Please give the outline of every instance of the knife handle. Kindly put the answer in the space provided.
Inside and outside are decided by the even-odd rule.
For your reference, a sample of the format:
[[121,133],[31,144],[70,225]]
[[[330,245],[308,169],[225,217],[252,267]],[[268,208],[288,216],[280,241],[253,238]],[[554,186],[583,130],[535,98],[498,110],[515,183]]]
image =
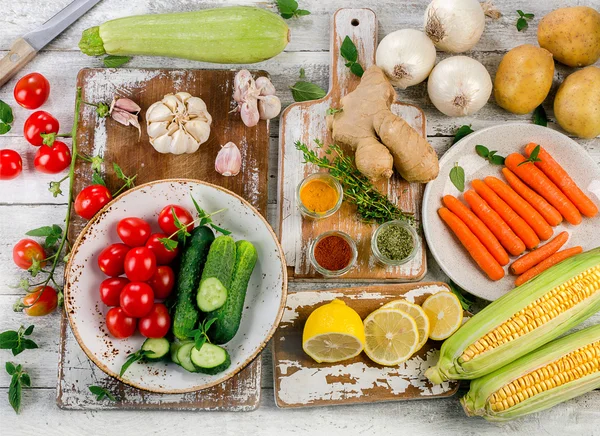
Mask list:
[[21,38],[15,41],[11,47],[10,51],[0,60],[0,88],[20,70],[36,55],[36,51],[25,39]]

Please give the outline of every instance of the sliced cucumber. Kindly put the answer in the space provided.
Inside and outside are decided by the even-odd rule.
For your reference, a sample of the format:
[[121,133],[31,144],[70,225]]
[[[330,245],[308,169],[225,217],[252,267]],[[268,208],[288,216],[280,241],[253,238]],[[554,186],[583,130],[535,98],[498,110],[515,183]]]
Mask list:
[[204,280],[201,284],[197,294],[197,304],[200,310],[204,312],[211,312],[223,306],[227,300],[228,291],[218,278],[214,277],[211,277]]
[[170,356],[172,361],[177,364],[181,364],[177,356],[178,351],[182,344],[182,342],[175,341],[170,344]]
[[191,342],[186,342],[181,344],[177,353],[177,359],[179,360],[179,364],[185,369],[190,372],[198,372],[198,370],[193,363],[190,357],[191,352],[195,345],[193,341],[189,341]]
[[144,357],[145,360],[152,361],[162,360],[169,352],[170,348],[170,345],[168,340],[164,338],[148,338],[143,342],[141,349],[148,352]]
[[213,344],[206,343],[198,350],[194,347],[192,348],[190,357],[193,364],[197,367],[198,371],[206,374],[213,375],[221,372],[227,369],[231,363],[230,357],[227,351],[223,348]]

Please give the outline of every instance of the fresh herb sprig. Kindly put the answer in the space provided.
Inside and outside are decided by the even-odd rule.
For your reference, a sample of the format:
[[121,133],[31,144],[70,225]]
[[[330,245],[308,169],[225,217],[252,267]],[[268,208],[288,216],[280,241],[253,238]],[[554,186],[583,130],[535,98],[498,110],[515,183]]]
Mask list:
[[0,101],[0,135],[8,133],[11,129],[11,125],[14,120],[14,118],[12,110],[8,104],[1,100]]
[[449,177],[454,186],[461,192],[464,192],[465,186],[465,174],[464,169],[455,162],[455,163],[451,170],[450,169]]
[[285,19],[296,18],[302,16],[310,15],[311,13],[309,10],[299,9],[298,1],[294,0],[277,0],[276,2],[280,12],[280,15]]
[[103,58],[103,63],[105,67],[110,68],[117,68],[127,63],[132,59],[128,56],[108,55]]
[[546,112],[542,105],[541,104],[534,110],[533,115],[533,122],[534,124],[542,126],[547,127],[548,123],[548,120]]
[[200,324],[199,328],[192,330],[189,335],[194,338],[195,348],[199,351],[206,342],[211,343],[208,335],[208,331],[212,325],[216,320],[216,318],[211,318],[206,320]]
[[343,108],[337,108],[331,107],[327,109],[326,114],[329,115],[333,115],[337,113],[339,113],[343,111]]
[[[291,93],[293,98],[295,102],[300,102],[316,100],[320,99],[326,96],[326,91],[319,86],[313,83],[309,82],[305,80],[299,80],[292,86],[290,86]],[[299,79],[306,79],[306,73],[304,68],[300,68],[299,75]]]
[[504,165],[505,157],[498,155],[496,150],[490,150],[486,147],[482,145],[476,145],[475,148],[476,153],[481,157],[485,159],[489,162],[494,165]]
[[456,144],[459,141],[466,136],[474,132],[470,125],[462,125],[456,132],[452,142],[452,145]]
[[141,349],[137,351],[128,355],[125,362],[120,369],[119,376],[122,377],[131,365],[134,363],[144,359],[148,355],[152,353],[150,350],[143,350]]
[[349,36],[346,36],[341,45],[340,50],[340,55],[347,61],[345,66],[349,68],[352,73],[359,77],[362,77],[364,73],[364,69],[358,62],[358,51],[356,46]]
[[517,10],[519,17],[516,23],[517,30],[520,32],[526,30],[528,27],[528,20],[532,20],[534,18],[534,14],[532,13],[525,13],[521,10]]
[[10,349],[14,357],[27,349],[34,349],[38,348],[37,342],[25,337],[31,335],[34,330],[34,325],[31,325],[26,328],[22,326],[16,331],[10,330],[0,333],[0,349]]
[[452,281],[450,280],[448,284],[451,290],[457,297],[463,309],[468,311],[475,302],[475,301],[470,298],[469,297],[464,290],[457,285]]
[[543,161],[538,157],[540,150],[540,145],[537,145],[532,151],[528,158],[526,159],[522,162],[517,165],[518,166],[524,165],[528,163],[533,163]]
[[24,371],[21,364],[16,365],[12,362],[6,362],[5,367],[7,373],[11,376],[11,380],[8,393],[9,403],[17,414],[19,413],[21,406],[22,387],[31,387],[31,380],[29,374]]
[[116,397],[115,396],[112,392],[107,389],[100,386],[92,385],[88,387],[89,391],[96,396],[96,400],[98,401],[102,401],[105,399],[107,399],[111,401],[116,401]]

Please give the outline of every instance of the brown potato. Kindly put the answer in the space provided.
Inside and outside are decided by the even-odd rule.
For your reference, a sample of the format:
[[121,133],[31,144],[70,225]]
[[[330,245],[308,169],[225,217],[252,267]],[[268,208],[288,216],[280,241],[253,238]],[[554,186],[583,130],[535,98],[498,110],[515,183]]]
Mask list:
[[494,84],[494,94],[497,104],[508,111],[517,114],[525,114],[532,111],[543,102],[550,90],[554,73],[554,65],[552,54],[545,49],[526,44],[514,48],[507,53],[501,61],[496,74]]
[[584,6],[576,6],[557,9],[543,17],[538,26],[538,41],[540,46],[551,52],[556,60],[571,67],[580,67],[594,64],[600,57],[600,13],[592,8]]
[[568,76],[560,86],[557,92],[554,103],[554,110],[556,119],[559,124],[564,130],[581,138],[593,138],[600,135],[600,68],[595,66],[589,66],[581,70],[575,72]]

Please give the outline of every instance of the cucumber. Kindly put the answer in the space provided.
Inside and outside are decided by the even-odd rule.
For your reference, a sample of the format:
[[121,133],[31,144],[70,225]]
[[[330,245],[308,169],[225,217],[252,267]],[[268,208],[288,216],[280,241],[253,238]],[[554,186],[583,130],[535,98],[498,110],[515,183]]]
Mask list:
[[205,312],[210,312],[222,306],[226,299],[232,282],[233,271],[236,260],[236,242],[229,236],[222,236],[216,237],[210,248],[197,293],[196,301],[199,308]]
[[223,348],[207,342],[203,344],[199,351],[194,347],[192,348],[190,358],[193,363],[201,373],[212,375],[222,372],[230,366],[231,362],[228,352]]
[[194,348],[196,344],[192,341],[182,343],[178,350],[177,354],[177,358],[179,361],[179,365],[183,367],[186,370],[190,372],[198,372],[198,370],[191,360],[191,352]]
[[170,343],[170,353],[171,361],[177,364],[181,364],[177,356],[179,349],[183,343],[178,341],[177,341]]
[[239,328],[243,310],[247,287],[258,258],[256,249],[251,242],[243,240],[236,242],[236,257],[231,286],[229,287],[228,297],[224,305],[220,308],[209,314],[209,318],[216,318],[209,330],[209,336],[212,342],[219,344],[223,344],[229,342],[235,335]]
[[223,285],[220,280],[214,277],[210,277],[203,281],[197,294],[197,303],[200,310],[204,312],[210,312],[222,307],[227,298],[227,290]]
[[194,329],[199,319],[199,313],[194,298],[194,293],[198,287],[199,282],[210,247],[214,239],[214,235],[211,229],[205,226],[201,226],[192,230],[191,235],[182,253],[179,273],[176,285],[176,296],[177,300],[173,317],[173,333],[177,338],[182,340],[187,339],[190,335],[190,331]]
[[148,338],[143,342],[141,349],[150,352],[144,356],[144,359],[148,361],[158,361],[163,359],[169,353],[170,347],[169,341],[165,338]]
[[255,7],[223,7],[190,12],[133,16],[116,19],[85,30],[79,43],[79,47],[83,53],[92,56],[98,56],[106,53],[114,55],[143,55],[181,58],[207,62],[244,64],[259,62],[270,58],[282,52],[289,41],[289,28],[283,19],[277,14]]

